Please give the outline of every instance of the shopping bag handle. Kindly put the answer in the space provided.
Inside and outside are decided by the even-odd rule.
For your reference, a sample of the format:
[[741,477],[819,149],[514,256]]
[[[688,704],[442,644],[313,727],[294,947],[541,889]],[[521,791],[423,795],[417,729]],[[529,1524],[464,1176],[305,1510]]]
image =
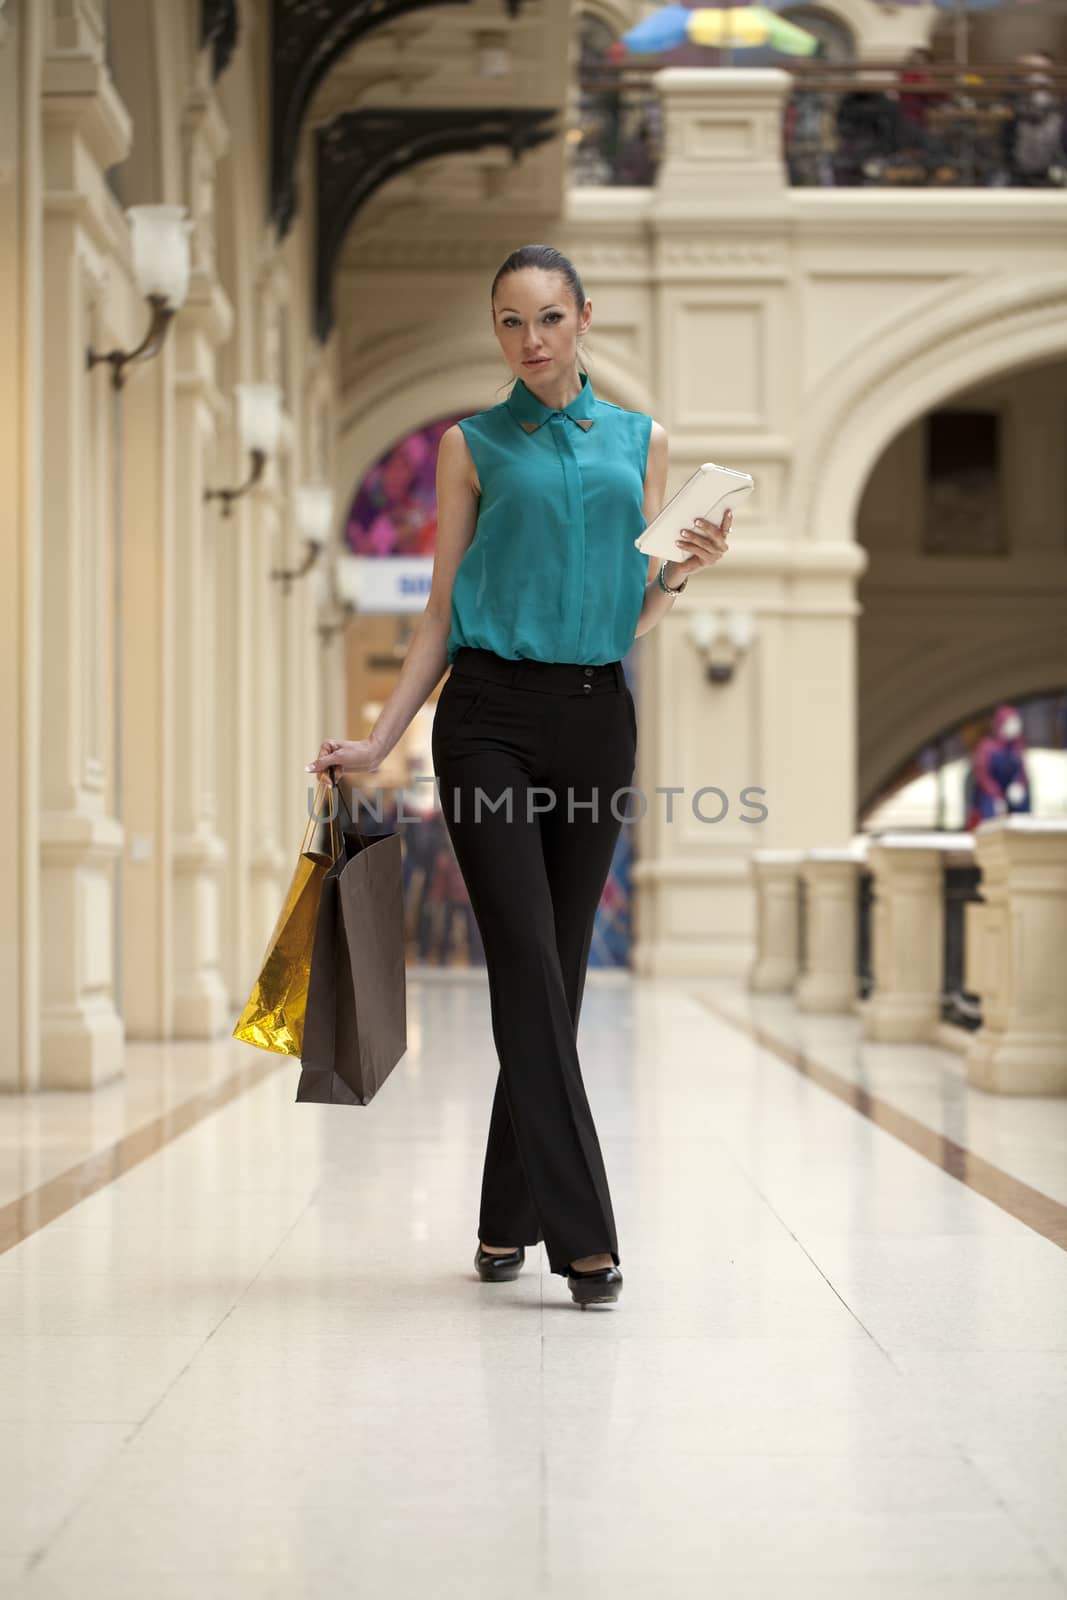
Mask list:
[[[307,850],[310,834],[320,819],[319,797],[328,795],[329,786],[320,774],[312,809],[306,824],[300,852],[302,856]],[[329,801],[330,809],[329,813],[331,848],[331,859],[336,860],[338,851],[334,825],[337,809],[332,800],[332,795]],[[339,770],[335,767],[330,769],[332,773]]]
[[[318,820],[319,816],[318,799],[320,794],[328,794],[331,843],[331,858],[336,861],[339,853],[339,846],[335,824],[340,808],[340,790],[339,785],[342,769],[335,764],[327,768],[331,783],[327,785],[324,777],[320,776],[315,803],[306,828],[301,853],[306,850],[309,831]],[[359,828],[354,815],[349,815],[349,826],[343,830],[345,834],[354,834],[361,852],[367,847],[368,839]],[[339,798],[334,802],[335,792]]]

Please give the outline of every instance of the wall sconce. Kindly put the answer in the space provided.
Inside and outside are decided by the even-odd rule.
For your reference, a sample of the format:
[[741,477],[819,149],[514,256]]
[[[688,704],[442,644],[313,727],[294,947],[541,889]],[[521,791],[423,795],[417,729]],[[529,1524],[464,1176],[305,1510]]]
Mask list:
[[222,517],[229,518],[232,514],[232,502],[247,494],[262,478],[267,461],[276,451],[281,430],[282,410],[282,396],[279,388],[271,384],[238,384],[236,390],[238,409],[238,432],[242,448],[249,453],[251,460],[250,474],[244,483],[235,488],[211,489],[204,490],[204,501],[222,500]]
[[339,555],[333,565],[334,598],[339,610],[338,621],[320,624],[318,628],[319,637],[325,643],[344,630],[358,610],[361,561],[346,551]]
[[138,288],[149,304],[151,313],[148,330],[140,345],[130,351],[88,352],[87,366],[90,370],[103,361],[111,365],[113,388],[123,387],[127,366],[153,358],[162,346],[171,320],[184,302],[188,291],[190,268],[190,234],[193,226],[183,206],[146,205],[130,207],[126,214],[130,225],[133,272]]
[[719,685],[728,684],[752,644],[755,631],[754,619],[751,613],[743,610],[732,610],[725,613],[693,612],[688,621],[688,635],[695,648],[705,659],[705,673],[709,682]]
[[331,488],[318,486],[301,486],[295,492],[295,506],[297,526],[304,537],[307,549],[305,557],[300,566],[293,569],[273,569],[270,578],[282,580],[284,593],[288,593],[292,582],[304,576],[318,559],[327,542],[333,521],[334,496]]

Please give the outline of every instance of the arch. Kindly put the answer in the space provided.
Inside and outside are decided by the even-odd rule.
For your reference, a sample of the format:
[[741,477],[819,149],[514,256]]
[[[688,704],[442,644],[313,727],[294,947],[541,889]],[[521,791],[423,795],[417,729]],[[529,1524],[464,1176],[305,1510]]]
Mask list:
[[859,734],[859,812],[864,810],[892,777],[916,751],[987,706],[1025,696],[1044,693],[1067,681],[1062,626],[1049,622],[1029,630],[1024,639],[1014,637],[991,643],[978,637],[964,650],[956,644],[936,651],[915,651],[865,699]]
[[1062,272],[949,280],[920,308],[907,308],[831,373],[807,406],[796,448],[797,470],[793,517],[802,537],[829,541],[854,540],[859,501],[873,467],[886,447],[907,424],[956,393],[984,380],[1047,362],[1053,356],[1067,354],[1067,277]]
[[[416,426],[443,415],[473,413],[502,401],[508,373],[500,356],[471,359],[469,339],[433,343],[433,366],[428,365],[425,344],[421,337],[386,369],[361,379],[358,395],[358,413],[352,393],[342,396],[335,485],[337,504],[347,504],[366,471],[395,441]],[[626,409],[650,412],[652,400],[643,382],[611,358],[593,354],[587,366],[597,395]]]
[[[847,29],[851,34],[856,54],[862,56],[864,43],[873,36],[880,40],[884,37],[885,24],[883,7],[868,0],[809,0],[796,0],[796,8],[806,10],[816,10]],[[794,7],[776,1],[771,8],[790,16]],[[919,41],[908,38],[905,49]]]

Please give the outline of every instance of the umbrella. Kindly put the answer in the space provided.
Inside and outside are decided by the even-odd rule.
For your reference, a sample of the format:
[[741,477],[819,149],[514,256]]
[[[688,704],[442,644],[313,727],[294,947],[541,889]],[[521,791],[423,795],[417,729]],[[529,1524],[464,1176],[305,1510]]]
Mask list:
[[703,7],[689,11],[688,37],[695,43],[733,49],[758,48],[767,44],[784,54],[811,55],[819,44],[814,35],[763,6],[724,8]]
[[670,49],[685,42],[691,13],[683,4],[670,4],[656,11],[623,34],[619,42],[625,51],[636,53],[651,53]]
[[672,4],[662,8],[628,30],[608,53],[617,60],[624,53],[646,53],[671,51],[685,45],[734,50],[762,50],[768,47],[781,54],[810,55],[818,48],[818,38],[762,5],[717,6]]

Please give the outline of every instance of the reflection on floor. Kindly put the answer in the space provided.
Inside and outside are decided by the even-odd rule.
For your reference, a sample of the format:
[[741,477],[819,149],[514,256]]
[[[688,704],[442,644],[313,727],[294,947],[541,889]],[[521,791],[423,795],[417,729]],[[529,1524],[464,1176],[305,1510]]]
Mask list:
[[[1066,1595],[1067,1252],[752,1040],[752,1022],[958,1142],[1057,1203],[1064,1199],[1065,1107],[974,1095],[947,1052],[858,1046],[852,1019],[798,1022],[785,1001],[751,1001],[738,987],[591,975],[581,1021],[582,1060],[612,1182],[625,1284],[618,1307],[581,1314],[536,1250],[514,1284],[480,1285],[471,1267],[482,1152],[495,1073],[484,975],[411,974],[410,1052],[369,1108],[294,1106],[295,1064],[247,1071],[253,1052],[235,1043],[132,1048],[130,1079],[92,1097],[44,1096],[0,1103],[0,1200],[25,1236],[0,1256],[0,1594],[66,1600],[254,1600],[364,1596],[523,1600],[532,1596],[823,1600],[1048,1600]],[[13,1200],[34,1190],[50,1195],[47,1226]],[[134,1129],[161,1130],[139,1148]]]

